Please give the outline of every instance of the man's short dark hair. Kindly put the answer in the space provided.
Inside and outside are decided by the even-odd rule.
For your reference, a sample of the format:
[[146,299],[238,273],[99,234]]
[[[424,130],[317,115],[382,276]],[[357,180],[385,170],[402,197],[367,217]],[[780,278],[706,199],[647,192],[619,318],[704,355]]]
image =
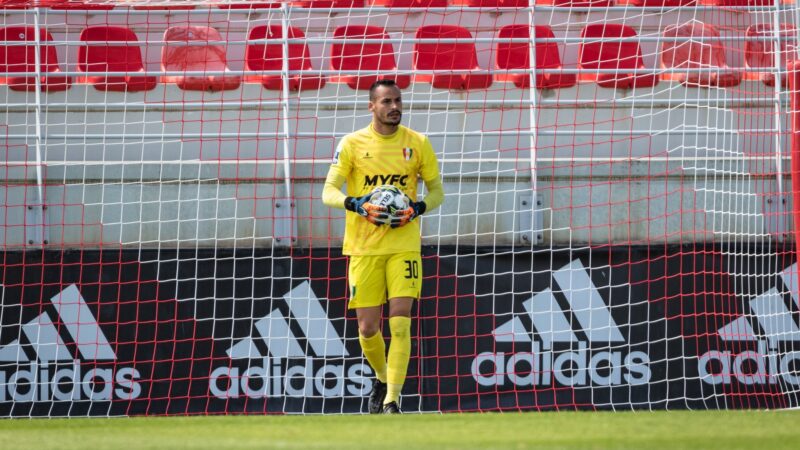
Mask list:
[[380,86],[393,87],[397,87],[395,80],[391,79],[377,79],[371,86],[369,90],[369,98],[372,102],[375,98],[375,90]]

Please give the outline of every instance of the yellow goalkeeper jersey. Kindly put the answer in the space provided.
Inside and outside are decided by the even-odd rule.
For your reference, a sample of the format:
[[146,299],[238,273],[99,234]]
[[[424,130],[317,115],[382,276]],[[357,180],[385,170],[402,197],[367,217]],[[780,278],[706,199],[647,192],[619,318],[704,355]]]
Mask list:
[[[342,138],[336,149],[323,190],[323,202],[329,206],[342,208],[345,196],[341,191],[342,183],[347,183],[347,196],[358,197],[365,195],[380,185],[394,185],[415,201],[417,201],[418,178],[424,180],[430,192],[425,199],[428,212],[442,203],[443,197],[438,162],[428,138],[422,134],[401,125],[394,134],[386,136],[375,132],[371,125]],[[354,212],[347,211],[343,248],[344,255],[382,255],[421,250],[421,242],[419,218],[404,226],[392,229],[389,225],[376,226]]]

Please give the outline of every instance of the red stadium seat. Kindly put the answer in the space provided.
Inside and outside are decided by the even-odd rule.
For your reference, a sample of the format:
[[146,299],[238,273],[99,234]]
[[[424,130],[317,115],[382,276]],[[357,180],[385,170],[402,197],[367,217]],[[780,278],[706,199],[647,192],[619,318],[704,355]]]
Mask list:
[[621,38],[633,38],[637,36],[635,30],[628,26],[617,24],[597,24],[586,26],[581,33],[578,68],[590,71],[596,69],[611,69],[617,71],[613,73],[582,73],[580,77],[582,81],[596,81],[600,87],[625,89],[655,86],[659,78],[654,74],[626,72],[626,69],[645,69],[642,57],[641,49],[638,42],[614,40]]
[[712,6],[728,7],[732,6],[735,7],[758,6],[771,6],[774,4],[773,0],[702,0],[701,4]]
[[[36,46],[34,42],[36,38],[36,29],[31,26],[12,26],[0,28],[0,41],[13,42],[19,42],[21,45],[4,44],[0,49],[0,72],[36,72]],[[40,71],[47,74],[39,77],[41,90],[47,92],[68,90],[72,82],[71,77],[58,75],[61,71],[58,65],[58,59],[55,47],[47,44],[40,44]],[[12,90],[21,91],[36,91],[36,76],[12,76],[5,78],[0,78],[0,84],[7,84]],[[54,39],[45,29],[39,29],[39,39],[41,43],[50,42]]]
[[[768,72],[762,72],[756,73],[748,72],[745,77],[759,79],[769,86],[775,86],[775,61],[773,55],[774,42],[770,40],[754,39],[752,38],[763,38],[772,39],[775,35],[771,24],[760,24],[751,26],[746,30],[745,53],[745,63],[747,68],[761,68],[772,69]],[[780,38],[783,39],[780,44],[780,57],[779,62],[782,70],[786,70],[789,61],[797,59],[797,52],[796,29],[788,24],[780,24]],[[788,81],[785,72],[781,78],[781,86],[786,86]]]
[[[96,89],[103,91],[139,91],[150,90],[156,87],[157,81],[155,76],[133,75],[145,71],[141,54],[141,50],[138,45],[127,45],[128,42],[135,43],[139,41],[136,36],[129,28],[108,26],[93,26],[83,30],[80,36],[80,41],[93,44],[80,47],[78,55],[78,69],[86,73],[99,72],[130,72],[130,75],[118,76],[94,75],[81,78],[77,81],[93,84]],[[104,42],[106,45],[97,45]]]
[[[164,34],[165,45],[162,49],[161,58],[162,71],[196,71],[203,72],[207,71],[224,72],[230,71],[227,65],[225,48],[221,45],[214,44],[200,45],[184,45],[191,41],[198,42],[221,41],[222,39],[218,31],[212,27],[194,26],[169,27]],[[242,78],[237,75],[210,74],[212,75],[168,75],[163,78],[164,83],[176,83],[179,88],[186,90],[202,90],[215,91],[235,89],[239,87]]]
[[716,87],[729,87],[738,85],[741,80],[741,74],[730,70],[726,62],[725,51],[721,41],[711,41],[703,39],[710,37],[720,37],[719,33],[715,27],[696,20],[692,20],[680,25],[667,27],[662,35],[666,38],[692,38],[687,41],[665,41],[662,46],[661,63],[664,68],[687,69],[710,68],[719,69],[715,71],[688,71],[684,73],[665,74],[663,78],[677,80],[689,86]]
[[5,9],[18,10],[30,8],[33,6],[33,0],[0,0],[0,9]]
[[281,4],[280,2],[247,2],[249,3],[229,4],[223,4],[217,5],[217,8],[222,9],[233,9],[237,10],[242,9],[265,9],[280,8]]
[[529,7],[529,0],[453,0],[451,3],[455,5],[462,5],[470,7],[490,8],[513,7]]
[[114,9],[115,5],[102,2],[64,0],[65,1],[54,1],[48,6],[53,10],[73,10],[102,11]]
[[623,0],[618,2],[618,4],[625,4],[633,6],[646,7],[672,7],[691,6],[695,6],[700,2],[697,0]]
[[54,10],[110,10],[114,8],[113,4],[96,3],[89,1],[65,0],[0,0],[0,9],[23,9],[35,7],[50,8]]
[[[393,45],[389,42],[381,43],[369,43],[356,42],[343,44],[336,43],[332,44],[331,66],[333,70],[347,70],[380,71],[389,72],[385,75],[381,74],[367,75],[345,75],[331,80],[346,83],[353,89],[364,90],[369,89],[372,84],[379,79],[394,79],[401,89],[407,88],[410,84],[410,76],[391,74],[397,71]],[[376,26],[350,25],[337,28],[334,33],[334,39],[344,39],[348,38],[385,39],[389,38],[383,28]]]
[[374,0],[373,5],[391,8],[414,8],[437,7],[448,7],[448,0]]
[[[478,64],[475,44],[471,42],[445,43],[416,43],[414,47],[413,62],[414,70],[436,71],[442,73],[415,75],[415,81],[430,82],[435,88],[446,89],[486,89],[492,84],[492,75],[487,73],[481,73]],[[449,39],[460,38],[471,39],[472,35],[467,29],[453,25],[430,25],[420,27],[416,33],[416,39]],[[462,71],[472,71],[475,73],[447,73],[455,70]]]
[[299,1],[291,1],[292,5],[303,8],[319,8],[323,9],[332,8],[359,8],[365,6],[365,0],[303,0]]
[[191,10],[195,9],[195,5],[187,4],[189,5],[174,4],[176,5],[157,5],[147,6],[149,5],[134,6],[133,9],[138,10],[153,10],[157,11],[180,10]]
[[614,0],[536,0],[536,4],[544,5],[548,5],[570,7],[609,7],[614,5]]
[[[496,68],[501,70],[516,69],[530,69],[530,48],[528,43],[514,43],[506,42],[497,44],[496,61]],[[536,59],[536,69],[562,69],[562,64],[560,59],[558,46],[554,41],[545,43],[536,43],[535,53]],[[536,72],[536,87],[540,89],[550,89],[571,87],[576,84],[576,74],[548,73]],[[530,39],[530,26],[525,24],[503,26],[498,33],[498,38],[521,38]],[[518,87],[527,89],[530,85],[530,74],[500,74],[496,76],[497,81],[511,81]],[[535,38],[552,39],[554,35],[551,28],[546,25],[535,25]]]
[[[282,70],[283,46],[279,40],[273,43],[265,42],[251,43],[246,46],[245,55],[245,70],[259,71],[264,70]],[[306,43],[289,43],[288,48],[288,70],[312,70],[309,48]],[[318,75],[292,74],[289,77],[289,89],[294,91],[319,89],[325,85],[325,78]],[[281,25],[263,25],[252,28],[247,40],[278,40],[282,38],[282,30]],[[247,81],[261,83],[265,88],[273,90],[283,90],[281,75],[263,74],[265,75],[247,75]],[[288,39],[302,39],[306,37],[299,28],[288,27]]]

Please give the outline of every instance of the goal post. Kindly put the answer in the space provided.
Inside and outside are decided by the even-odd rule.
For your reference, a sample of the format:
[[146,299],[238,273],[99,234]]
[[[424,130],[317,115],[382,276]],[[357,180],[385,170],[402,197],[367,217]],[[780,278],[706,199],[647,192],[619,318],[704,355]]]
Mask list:
[[445,187],[445,204],[421,217],[424,284],[413,313],[411,361],[400,407],[407,412],[797,408],[800,385],[800,296],[797,260],[800,131],[799,19],[795,3],[646,1],[352,0],[275,2],[213,1],[0,1],[0,417],[316,413],[362,413],[375,376],[360,350],[355,314],[348,308],[347,258],[341,251],[345,212],[322,205],[321,188],[340,138],[370,124],[367,89],[377,78],[394,78],[403,92],[403,124],[430,137]]
[[[788,84],[790,100],[791,146],[791,175],[793,198],[793,205],[799,205],[800,207],[800,199],[795,198],[800,192],[800,59],[792,62],[788,67]],[[797,234],[800,229],[800,210],[795,206],[793,211],[793,215],[795,230],[795,242],[800,243],[799,235]]]

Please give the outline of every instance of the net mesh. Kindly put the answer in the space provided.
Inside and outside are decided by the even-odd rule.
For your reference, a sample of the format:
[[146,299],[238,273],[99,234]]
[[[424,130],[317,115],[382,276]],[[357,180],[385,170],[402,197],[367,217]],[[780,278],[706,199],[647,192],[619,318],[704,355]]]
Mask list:
[[717,408],[781,408],[798,406],[800,332],[791,148],[797,145],[799,90],[789,63],[796,60],[800,11],[794,2],[750,0],[666,0],[590,1],[424,0],[264,2],[136,1],[29,1],[0,0],[0,224],[3,261],[0,294],[0,416],[38,416],[251,413],[361,413],[375,376],[361,354],[354,314],[347,310],[347,259],[341,253],[344,213],[322,205],[320,193],[338,139],[369,124],[368,87],[378,78],[392,77],[403,90],[404,125],[427,135],[437,153],[446,193],[444,205],[422,217],[424,289],[414,312],[412,359],[401,403],[405,411]]

